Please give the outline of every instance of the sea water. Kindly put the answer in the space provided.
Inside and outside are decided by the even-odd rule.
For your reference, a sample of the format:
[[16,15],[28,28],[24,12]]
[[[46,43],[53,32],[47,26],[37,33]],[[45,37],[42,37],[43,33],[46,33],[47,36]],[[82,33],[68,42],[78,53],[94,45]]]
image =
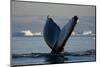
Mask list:
[[[33,54],[38,53],[50,53],[51,51],[51,50],[45,42],[43,38],[44,37],[12,37],[11,40],[11,63],[12,67],[14,65],[21,65],[34,64],[32,65],[37,64],[49,64],[49,61],[45,60],[49,57],[35,55],[37,56],[35,57],[25,57],[13,58],[12,55],[15,54],[20,54],[35,53]],[[72,38],[71,36],[66,44],[65,48],[64,46],[64,51],[67,52],[77,52],[84,51],[88,50],[95,49],[95,38],[93,37],[75,37],[73,36]],[[64,62],[73,62],[88,61],[95,61],[96,57],[95,59],[95,55],[87,55],[83,56],[79,55],[81,56],[76,56],[64,55]]]

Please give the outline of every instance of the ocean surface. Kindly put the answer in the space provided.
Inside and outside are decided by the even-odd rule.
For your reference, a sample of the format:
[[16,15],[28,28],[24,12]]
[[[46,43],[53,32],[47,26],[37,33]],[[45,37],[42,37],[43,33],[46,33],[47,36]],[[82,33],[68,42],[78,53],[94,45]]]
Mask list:
[[[43,38],[44,37],[12,37],[11,40],[11,64],[12,66],[17,65],[23,65],[34,64],[32,65],[37,64],[46,64],[55,63],[52,61],[56,61],[53,58],[53,56],[51,56],[47,55],[51,52],[51,50],[45,42]],[[88,61],[95,61],[96,59],[96,58],[95,54],[88,54],[88,55],[84,53],[85,54],[81,53],[81,55],[80,52],[83,52],[89,50],[95,50],[95,37],[93,36],[78,36],[80,37],[76,36],[78,37],[74,36],[71,36],[66,44],[65,49],[64,47],[64,52],[75,53],[79,53],[78,55],[72,55],[74,54],[67,55],[69,54],[64,54],[63,57],[61,56],[62,59],[56,60],[58,61],[62,61],[62,60],[64,61],[59,63],[67,62],[65,63],[69,62],[73,62]],[[59,62],[55,62],[57,63]]]

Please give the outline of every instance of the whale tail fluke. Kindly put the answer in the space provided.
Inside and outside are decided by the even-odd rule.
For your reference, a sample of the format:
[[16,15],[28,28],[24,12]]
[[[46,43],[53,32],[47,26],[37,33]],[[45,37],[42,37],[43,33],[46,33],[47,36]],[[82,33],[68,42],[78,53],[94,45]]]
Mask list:
[[64,47],[71,34],[74,29],[74,28],[77,23],[78,18],[79,17],[76,16],[72,17],[69,21],[62,29],[63,30],[60,30],[59,26],[55,23],[51,17],[47,17],[47,19],[44,29],[43,33],[44,37],[45,40],[48,46],[52,49],[51,53],[62,53],[60,52],[64,51]]
[[60,30],[59,26],[55,23],[51,17],[47,16],[46,24],[45,24],[43,32],[44,39],[49,47],[52,49],[53,49],[53,47],[57,41],[60,31]]

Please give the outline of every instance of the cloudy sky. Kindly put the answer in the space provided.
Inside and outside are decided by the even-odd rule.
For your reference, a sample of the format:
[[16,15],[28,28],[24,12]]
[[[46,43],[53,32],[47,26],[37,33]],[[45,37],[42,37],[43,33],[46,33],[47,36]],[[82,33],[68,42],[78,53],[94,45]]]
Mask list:
[[[85,18],[87,18],[86,20],[82,19],[82,22],[78,25],[80,26],[85,26],[81,24],[84,24],[84,22],[85,20],[85,23],[86,25],[89,25],[89,24],[94,23],[94,24],[90,26],[93,26],[94,28],[95,24],[95,7],[93,6],[86,6],[70,5],[66,5],[62,4],[64,5],[58,4],[52,4],[40,3],[28,2],[12,1],[11,4],[11,25],[12,29],[11,27],[12,32],[21,31],[21,30],[25,30],[29,29],[33,31],[31,32],[42,31],[43,28],[45,23],[46,17],[48,15],[50,15],[57,24],[62,27],[64,25],[65,25],[69,18],[75,15],[80,16],[78,17],[83,16],[90,16]],[[89,28],[90,27],[86,26],[87,28],[88,28],[89,31]],[[94,16],[94,20],[93,18]],[[92,21],[90,22],[92,23],[89,22]]]
[[94,16],[95,14],[95,7],[91,6],[85,6],[71,5],[67,5],[53,4],[39,3],[25,2],[14,2],[16,1],[12,2],[12,16],[27,16],[42,15],[46,15],[50,14],[48,15],[59,16],[65,16],[63,17],[76,15],[83,16]]

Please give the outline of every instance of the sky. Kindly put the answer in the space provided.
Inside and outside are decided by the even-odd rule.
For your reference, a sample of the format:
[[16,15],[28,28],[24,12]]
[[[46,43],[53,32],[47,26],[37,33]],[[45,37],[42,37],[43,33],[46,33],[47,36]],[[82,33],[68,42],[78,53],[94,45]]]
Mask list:
[[71,5],[67,5],[53,4],[40,3],[28,2],[19,2],[21,1],[17,2],[19,1],[15,2],[16,1],[12,2],[12,16],[27,16],[42,15],[48,15],[49,14],[55,16],[66,16],[64,17],[69,16],[77,15],[82,16],[90,16],[88,15],[93,16],[95,15],[95,7],[91,6],[85,6]]
[[[44,27],[47,15],[50,15],[57,24],[62,28],[68,21],[72,16],[76,15],[80,17],[80,22],[82,22],[77,25],[79,27],[76,27],[76,31],[79,29],[77,28],[82,28],[78,31],[81,31],[90,30],[90,27],[94,32],[95,30],[95,7],[93,6],[84,6],[80,5],[82,6],[76,5],[68,5],[68,4],[66,5],[62,4],[64,5],[58,4],[54,4],[40,3],[28,2],[12,1],[11,4],[11,28],[12,32],[18,32],[22,30],[28,30],[28,29],[32,31],[33,32],[40,32],[38,31],[42,32],[43,28]],[[85,16],[85,20],[84,18]],[[84,28],[85,26],[85,30]]]

